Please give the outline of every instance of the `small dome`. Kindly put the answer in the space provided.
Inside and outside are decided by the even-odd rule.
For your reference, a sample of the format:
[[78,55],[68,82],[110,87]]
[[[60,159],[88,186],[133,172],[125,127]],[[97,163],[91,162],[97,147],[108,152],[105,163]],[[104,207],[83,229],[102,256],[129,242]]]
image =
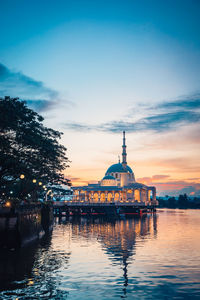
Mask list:
[[107,176],[104,176],[102,180],[115,180],[115,178],[114,177],[110,175],[105,175]]
[[117,185],[117,181],[116,181],[115,177],[114,177],[110,175],[105,175],[101,181],[101,186],[115,186]]
[[106,170],[106,175],[110,173],[128,173],[126,172],[133,174],[133,172],[131,168],[127,165],[125,169],[121,163],[116,163],[118,164],[114,164],[108,168],[107,172]]

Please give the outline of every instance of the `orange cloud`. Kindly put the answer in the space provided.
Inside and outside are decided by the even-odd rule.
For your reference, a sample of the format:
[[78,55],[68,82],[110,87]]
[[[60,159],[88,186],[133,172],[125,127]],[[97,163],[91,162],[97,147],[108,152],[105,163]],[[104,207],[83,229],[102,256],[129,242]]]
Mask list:
[[[188,178],[187,180],[176,180],[170,179],[172,180],[162,181],[160,183],[160,180],[169,178],[171,176],[167,175],[155,175],[151,177],[146,177],[138,178],[138,180],[137,181],[147,185],[152,185],[156,186],[158,195],[165,194],[178,195],[182,193],[186,193],[189,195],[200,195],[200,185],[199,181],[191,181],[192,178]],[[199,178],[196,179],[199,180]]]
[[152,178],[154,180],[161,180],[171,177],[168,175],[153,175]]

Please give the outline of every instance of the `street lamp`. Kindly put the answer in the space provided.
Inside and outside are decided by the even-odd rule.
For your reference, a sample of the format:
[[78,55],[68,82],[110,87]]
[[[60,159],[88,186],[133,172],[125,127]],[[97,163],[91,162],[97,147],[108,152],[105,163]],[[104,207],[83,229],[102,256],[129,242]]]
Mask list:
[[20,192],[19,190],[20,197],[23,193],[23,181],[22,181],[25,177],[24,173],[23,175],[22,173],[20,176],[21,181],[20,182]]
[[32,182],[35,183],[38,181],[35,179],[33,179]]
[[5,204],[5,207],[11,207],[11,202],[7,201]]
[[42,184],[42,182],[37,183],[39,184],[40,187]]

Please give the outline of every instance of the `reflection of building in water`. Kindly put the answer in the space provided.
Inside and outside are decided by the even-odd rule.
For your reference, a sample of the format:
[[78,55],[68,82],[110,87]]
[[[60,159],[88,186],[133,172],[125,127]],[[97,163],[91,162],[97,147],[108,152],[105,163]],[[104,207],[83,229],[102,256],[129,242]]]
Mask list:
[[97,223],[86,223],[82,224],[80,223],[72,225],[72,234],[77,235],[83,236],[86,238],[96,237],[101,244],[103,249],[108,255],[108,257],[112,260],[114,264],[118,263],[122,264],[123,271],[124,283],[123,293],[126,294],[126,288],[128,284],[128,265],[131,258],[135,253],[136,249],[135,250],[136,239],[145,242],[145,237],[150,234],[154,235],[156,238],[157,225],[157,221],[156,217],[151,215],[152,216],[144,216],[141,218],[133,218],[124,220],[120,220],[110,223],[106,222],[102,220]]
[[123,132],[122,158],[122,162],[119,162],[110,166],[107,170],[102,180],[97,184],[89,184],[86,186],[73,187],[75,198],[75,200],[82,202],[100,203],[123,202],[129,202],[137,204],[150,205],[156,205],[156,191],[155,187],[149,187],[143,184],[136,182],[134,174],[132,170],[127,163],[126,143],[125,136],[125,132]]

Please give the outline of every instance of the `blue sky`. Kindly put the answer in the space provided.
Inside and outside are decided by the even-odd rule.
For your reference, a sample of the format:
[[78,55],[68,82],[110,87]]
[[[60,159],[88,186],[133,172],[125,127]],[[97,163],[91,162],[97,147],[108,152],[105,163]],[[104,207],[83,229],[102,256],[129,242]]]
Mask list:
[[[179,179],[187,182],[187,178],[196,178],[200,164],[196,148],[199,143],[199,137],[196,133],[199,123],[200,57],[200,1],[115,1],[52,1],[0,0],[0,96],[8,95],[17,96],[28,101],[29,104],[45,116],[47,125],[64,131],[65,135],[63,142],[67,145],[72,165],[68,172],[69,176],[85,181],[102,176],[105,168],[112,163],[120,150],[121,144],[120,130],[124,127],[129,131],[130,160],[140,178],[170,173],[172,180]],[[162,167],[163,161],[180,158],[193,164],[191,156],[196,159],[196,169],[181,176],[184,165],[177,166],[176,173]],[[180,151],[177,146],[167,151],[162,145],[177,132],[183,137],[179,144],[187,144],[185,151]],[[155,167],[152,145],[145,143],[148,139],[153,141],[158,139],[162,149],[153,151],[160,160],[160,169]],[[148,169],[142,167],[142,159],[154,162]],[[194,137],[192,156],[188,137]],[[87,158],[84,163],[80,158],[80,148]],[[189,108],[187,104],[191,102],[195,105]],[[84,147],[79,145],[79,141],[84,141]],[[173,107],[167,103],[176,103]]]

